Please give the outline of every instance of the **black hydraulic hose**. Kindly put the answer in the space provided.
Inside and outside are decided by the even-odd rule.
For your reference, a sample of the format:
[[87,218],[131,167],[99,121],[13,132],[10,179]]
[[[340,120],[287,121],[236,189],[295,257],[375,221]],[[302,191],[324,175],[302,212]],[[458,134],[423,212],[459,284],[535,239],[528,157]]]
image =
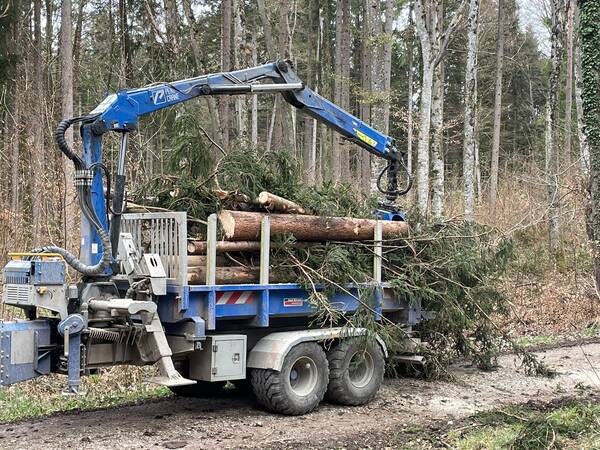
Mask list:
[[65,131],[73,124],[91,118],[91,117],[65,119],[60,122],[56,130],[55,135],[56,142],[60,150],[73,162],[76,173],[75,178],[80,207],[83,214],[88,220],[99,236],[103,249],[102,257],[98,263],[93,265],[87,265],[82,262],[74,255],[67,250],[57,246],[45,246],[31,250],[35,253],[51,252],[60,254],[68,264],[76,270],[84,275],[91,276],[102,274],[112,261],[112,248],[109,235],[102,225],[91,203],[91,191],[90,187],[87,183],[92,181],[87,179],[85,175],[82,178],[77,172],[92,170],[86,167],[83,159],[70,148],[65,138]]

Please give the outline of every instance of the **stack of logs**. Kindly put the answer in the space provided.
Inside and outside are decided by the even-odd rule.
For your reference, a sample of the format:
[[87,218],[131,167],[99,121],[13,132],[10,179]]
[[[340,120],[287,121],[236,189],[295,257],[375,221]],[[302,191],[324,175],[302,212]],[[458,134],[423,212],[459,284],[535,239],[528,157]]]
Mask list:
[[[216,284],[231,284],[256,283],[259,279],[259,270],[257,266],[231,265],[239,261],[241,256],[256,255],[253,259],[257,262],[260,249],[261,225],[265,213],[270,215],[270,237],[295,236],[295,246],[302,247],[325,241],[372,241],[377,220],[345,217],[326,217],[310,215],[299,205],[289,200],[267,192],[262,192],[255,202],[266,212],[255,212],[223,210],[218,215],[223,237],[216,245],[217,258],[216,277]],[[207,245],[205,241],[190,240],[188,244],[188,284],[204,284],[206,279],[206,257]],[[382,221],[382,239],[392,239],[405,236],[409,226],[404,222]],[[270,282],[285,282],[291,280],[278,280],[271,273]]]

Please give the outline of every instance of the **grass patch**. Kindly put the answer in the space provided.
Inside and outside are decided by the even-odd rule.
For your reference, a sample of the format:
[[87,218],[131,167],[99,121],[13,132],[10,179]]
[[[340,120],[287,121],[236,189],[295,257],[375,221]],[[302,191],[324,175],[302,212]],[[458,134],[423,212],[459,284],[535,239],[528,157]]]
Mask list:
[[75,410],[86,410],[119,406],[138,403],[145,400],[164,397],[171,395],[169,388],[141,382],[143,378],[154,368],[116,367],[103,371],[99,374],[81,378],[83,395],[63,395],[63,391],[66,384],[66,375],[51,375],[32,380],[9,387],[0,390],[0,422],[11,422]]
[[572,400],[559,405],[550,405],[542,408],[522,407],[513,406],[479,414],[475,416],[476,426],[465,431],[457,432],[451,431],[448,435],[453,447],[464,450],[485,449],[525,449],[529,450],[546,449],[577,448],[600,448],[600,405],[597,398],[589,401]]
[[545,345],[552,345],[557,343],[562,340],[560,335],[534,335],[530,336],[524,336],[516,339],[516,344],[523,348],[540,346]]

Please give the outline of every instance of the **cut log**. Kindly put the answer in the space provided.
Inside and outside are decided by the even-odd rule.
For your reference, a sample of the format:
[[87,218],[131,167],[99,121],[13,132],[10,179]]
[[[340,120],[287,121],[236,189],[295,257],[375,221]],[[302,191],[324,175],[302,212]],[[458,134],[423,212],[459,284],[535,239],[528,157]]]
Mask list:
[[[361,219],[345,217],[326,217],[303,215],[277,214],[269,214],[271,222],[271,236],[293,235],[297,239],[303,241],[318,241],[337,240],[341,241],[356,240],[373,240],[375,228],[377,221],[372,219]],[[250,241],[260,239],[261,222],[265,214],[261,213],[223,210],[219,214],[219,219],[225,235],[226,239],[234,241]],[[394,221],[382,221],[382,234],[384,239],[390,239],[405,236],[410,228],[406,222]]]
[[302,214],[302,215],[306,214],[306,210],[295,202],[288,200],[284,198],[268,192],[264,191],[259,194],[257,201],[258,203],[265,208],[270,211],[276,211],[285,213]]
[[[235,267],[216,267],[216,284],[234,284],[259,283],[259,268],[255,267],[243,267],[237,266]],[[188,284],[205,284],[206,278],[206,271],[205,267],[188,267]],[[273,271],[269,275],[269,283],[278,283],[289,282],[290,275],[286,276],[283,272]]]
[[[217,253],[236,252],[258,252],[260,249],[260,242],[256,241],[241,241],[237,242],[223,241],[219,241],[216,245],[216,249]],[[188,241],[188,254],[195,255],[201,255],[206,254],[207,245],[205,241]]]
[[[207,255],[188,255],[188,267],[205,267],[206,263]],[[217,256],[216,262],[217,266],[226,265],[226,258],[223,256]]]
[[[233,267],[216,267],[216,284],[234,284],[257,283],[259,280],[259,268]],[[188,268],[188,284],[205,284],[206,278],[206,267]]]
[[[218,241],[216,245],[216,253],[241,252],[253,252],[255,253],[260,251],[260,241]],[[188,253],[189,257],[196,255],[205,255],[207,246],[205,241],[188,241]],[[311,244],[307,242],[296,242],[290,245],[290,247],[295,248],[305,248]],[[201,264],[192,264],[196,266]]]

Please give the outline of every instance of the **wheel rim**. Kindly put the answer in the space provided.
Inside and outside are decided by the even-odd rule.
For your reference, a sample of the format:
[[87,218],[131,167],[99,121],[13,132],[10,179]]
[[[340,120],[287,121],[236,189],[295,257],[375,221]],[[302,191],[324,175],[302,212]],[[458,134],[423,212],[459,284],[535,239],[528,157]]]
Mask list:
[[291,388],[294,393],[299,396],[305,396],[311,393],[317,384],[318,378],[318,371],[315,362],[310,358],[306,356],[302,356],[293,363],[290,372],[289,379]]
[[348,372],[350,383],[357,388],[362,388],[369,384],[373,376],[374,370],[374,364],[373,359],[370,353],[366,351],[355,352],[350,361]]

